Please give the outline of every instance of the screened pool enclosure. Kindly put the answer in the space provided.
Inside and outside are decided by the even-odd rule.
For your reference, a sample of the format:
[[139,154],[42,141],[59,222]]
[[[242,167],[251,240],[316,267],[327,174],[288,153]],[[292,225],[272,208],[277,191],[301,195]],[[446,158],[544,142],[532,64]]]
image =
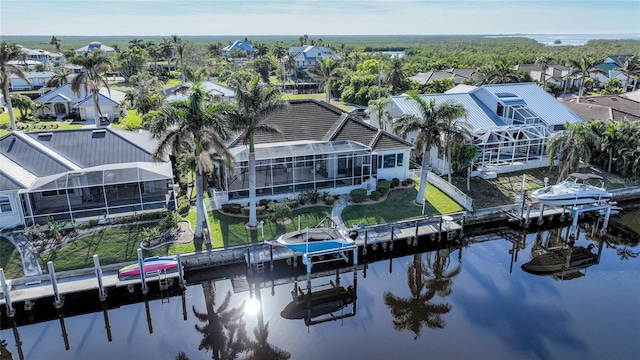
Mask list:
[[125,215],[158,210],[172,207],[173,178],[171,164],[167,162],[150,163],[146,162],[136,162],[105,165],[57,174],[37,179],[21,196],[25,213],[25,219],[28,226],[37,223],[46,223],[49,218],[66,221],[91,219]]
[[[359,186],[374,175],[376,159],[369,147],[353,141],[309,142],[300,141],[275,144],[256,145],[255,151],[256,159],[256,193],[258,197],[310,191],[326,191],[342,187]],[[225,186],[229,201],[248,198],[249,186],[248,163],[248,149],[243,146],[231,150],[236,160],[234,173],[226,179]]]

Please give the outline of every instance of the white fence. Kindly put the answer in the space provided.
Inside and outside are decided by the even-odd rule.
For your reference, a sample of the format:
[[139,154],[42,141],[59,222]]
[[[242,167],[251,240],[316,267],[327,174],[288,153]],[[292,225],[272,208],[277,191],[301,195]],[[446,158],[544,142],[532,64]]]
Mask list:
[[[473,199],[453,185],[439,177],[438,175],[430,171],[429,172],[427,177],[427,181],[443,192],[458,203],[465,209],[469,211],[473,211]],[[419,166],[418,168],[410,170],[410,176],[413,178],[420,178],[421,173],[421,169]]]

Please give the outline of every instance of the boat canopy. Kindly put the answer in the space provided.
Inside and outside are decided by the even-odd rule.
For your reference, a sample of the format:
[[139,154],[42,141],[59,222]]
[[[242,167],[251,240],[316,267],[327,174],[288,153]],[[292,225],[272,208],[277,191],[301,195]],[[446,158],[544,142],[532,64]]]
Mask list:
[[599,175],[594,174],[578,173],[572,173],[568,176],[581,180],[585,181],[593,179],[599,180],[603,180],[603,177]]

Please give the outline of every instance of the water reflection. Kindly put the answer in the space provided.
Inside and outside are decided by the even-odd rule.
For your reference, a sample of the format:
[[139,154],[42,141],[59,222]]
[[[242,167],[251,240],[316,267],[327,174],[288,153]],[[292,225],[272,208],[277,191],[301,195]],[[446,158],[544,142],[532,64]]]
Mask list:
[[[280,316],[286,319],[303,319],[306,326],[316,325],[325,322],[348,318],[356,315],[357,283],[357,272],[354,271],[354,284],[350,285],[346,288],[340,285],[340,280],[339,271],[335,270],[335,280],[330,280],[327,284],[313,286],[320,289],[313,289],[311,282],[307,282],[306,292],[301,289],[295,281],[291,294],[293,299],[281,312]],[[350,311],[345,309],[350,306]]]
[[450,255],[448,250],[440,250],[426,254],[427,265],[423,265],[424,254],[414,254],[412,263],[407,268],[407,280],[410,291],[412,297],[404,298],[400,297],[388,291],[383,293],[384,302],[389,308],[393,317],[393,328],[398,331],[408,330],[414,333],[414,340],[419,338],[423,325],[433,329],[443,329],[446,324],[442,316],[450,312],[452,307],[447,303],[432,303],[433,298],[437,295],[444,298],[451,294],[452,279],[459,274],[461,270],[459,265],[450,271],[447,270],[450,265]]
[[569,280],[578,278],[585,275],[583,270],[591,266],[599,263],[602,250],[602,241],[600,241],[597,254],[591,250],[596,246],[592,243],[586,246],[577,246],[570,234],[570,228],[566,228],[565,236],[562,236],[562,228],[548,231],[546,238],[541,231],[537,233],[535,240],[531,247],[531,260],[525,263],[521,266],[522,270],[529,273],[539,275],[550,275],[557,280]]
[[259,304],[257,314],[258,325],[253,330],[255,340],[245,338],[246,348],[249,354],[248,359],[283,360],[290,359],[292,354],[268,342],[269,330],[269,322],[264,322],[263,308],[262,304],[261,289],[259,283],[255,283],[255,298]]

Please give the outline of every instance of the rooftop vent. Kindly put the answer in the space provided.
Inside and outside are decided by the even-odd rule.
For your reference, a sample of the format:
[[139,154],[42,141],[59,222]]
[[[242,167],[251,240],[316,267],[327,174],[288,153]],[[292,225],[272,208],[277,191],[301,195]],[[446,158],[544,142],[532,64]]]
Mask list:
[[106,129],[95,129],[97,130],[93,130],[93,132],[94,134],[99,133],[106,133]]
[[53,133],[51,132],[41,132],[37,134],[37,137],[49,137],[53,135]]

